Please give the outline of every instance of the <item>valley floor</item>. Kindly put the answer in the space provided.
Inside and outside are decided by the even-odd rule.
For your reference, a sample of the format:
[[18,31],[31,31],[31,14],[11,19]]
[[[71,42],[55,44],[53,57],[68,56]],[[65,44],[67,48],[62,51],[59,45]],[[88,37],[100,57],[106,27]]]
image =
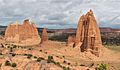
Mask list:
[[[90,70],[95,70],[96,65],[102,63],[107,64],[109,69],[107,70],[120,70],[120,51],[111,50],[103,47],[101,50],[100,57],[97,57],[93,55],[92,54],[87,52],[83,53],[80,52],[79,48],[77,48],[67,47],[65,42],[49,41],[47,42],[42,43],[44,44],[33,46],[18,46],[9,44],[5,44],[0,46],[1,50],[0,48],[1,55],[0,53],[0,60],[1,70],[19,70],[43,70],[41,69],[50,70],[48,69],[55,70],[63,70],[64,67],[68,67],[72,69],[73,70],[85,70],[89,69]],[[8,66],[5,65],[5,63],[7,60],[10,61],[11,65],[12,63],[16,63],[17,65],[16,67]],[[53,58],[55,62],[51,63],[48,63],[48,56],[53,56]],[[45,59],[40,62],[37,61],[39,57],[40,59],[41,57]],[[94,64],[92,67],[91,64]],[[11,48],[12,46],[12,50]],[[13,55],[14,54],[16,55]]]

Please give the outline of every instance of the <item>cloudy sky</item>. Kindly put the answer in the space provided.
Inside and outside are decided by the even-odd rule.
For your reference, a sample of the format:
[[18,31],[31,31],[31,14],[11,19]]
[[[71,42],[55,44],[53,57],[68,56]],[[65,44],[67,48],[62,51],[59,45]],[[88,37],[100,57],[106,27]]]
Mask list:
[[76,28],[79,17],[83,14],[84,14],[91,9],[93,10],[99,26],[102,27],[107,27],[120,28],[120,0],[0,0],[0,25],[8,25],[8,24],[17,20],[21,23],[22,23],[24,19],[30,19],[30,21],[34,21],[37,27],[55,28]]

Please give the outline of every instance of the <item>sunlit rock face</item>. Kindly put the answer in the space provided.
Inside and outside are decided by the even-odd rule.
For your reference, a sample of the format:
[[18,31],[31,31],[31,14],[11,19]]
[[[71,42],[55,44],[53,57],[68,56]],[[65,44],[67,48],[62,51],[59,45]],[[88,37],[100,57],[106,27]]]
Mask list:
[[81,52],[89,51],[98,56],[99,56],[100,49],[102,46],[101,37],[99,27],[98,28],[97,23],[93,13],[91,9],[86,15],[82,15],[79,20],[78,23],[76,34],[76,38],[75,45],[76,47],[80,47]]
[[48,41],[48,36],[47,29],[45,27],[42,31],[41,42],[42,43],[46,41]]
[[28,41],[40,40],[40,38],[36,27],[34,23],[31,23],[31,25],[28,19],[27,19],[25,20],[24,20],[23,24],[21,24],[18,22],[13,23],[9,25],[8,26],[6,29],[5,33],[5,37],[6,41],[18,43],[21,43],[27,40],[27,41],[30,40]]
[[73,45],[75,41],[75,36],[70,36],[72,35],[68,36],[67,45],[69,47],[73,47]]

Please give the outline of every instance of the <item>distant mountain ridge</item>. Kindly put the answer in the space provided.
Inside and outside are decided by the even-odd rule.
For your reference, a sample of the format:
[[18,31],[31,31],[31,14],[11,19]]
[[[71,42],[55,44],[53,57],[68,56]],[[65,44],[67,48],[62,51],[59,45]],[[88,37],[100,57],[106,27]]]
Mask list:
[[[49,29],[48,27],[47,31],[50,32],[60,32],[64,33],[68,32],[66,33],[70,32],[74,33],[76,30],[76,28],[71,28],[59,29]],[[120,32],[120,28],[116,28],[104,27],[100,27],[100,31],[103,32]],[[0,31],[4,31],[5,30],[7,26],[4,26],[0,25]],[[38,31],[41,32],[42,32],[42,29],[44,28],[37,27]]]

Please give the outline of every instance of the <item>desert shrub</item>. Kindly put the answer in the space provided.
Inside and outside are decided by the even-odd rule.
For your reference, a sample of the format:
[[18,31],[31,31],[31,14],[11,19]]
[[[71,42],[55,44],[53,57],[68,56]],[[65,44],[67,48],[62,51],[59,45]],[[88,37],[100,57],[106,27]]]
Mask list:
[[16,67],[18,65],[16,63],[12,63],[12,67]]
[[10,48],[10,46],[7,46],[7,48]]
[[14,53],[12,53],[13,58],[16,54]]
[[10,48],[10,52],[13,52],[13,48],[11,46]]
[[10,60],[9,62],[8,60],[5,62],[5,66],[11,66]]
[[58,57],[60,56],[55,56]]
[[115,34],[111,36],[110,35],[109,33],[107,36],[102,35],[104,36],[102,36],[102,41],[103,45],[111,45],[109,46],[113,45],[120,46],[120,42],[119,44],[120,40],[120,35],[115,35]]
[[68,63],[69,66],[71,63]]
[[58,62],[57,62],[54,64],[58,66],[61,67],[60,63]]
[[32,54],[27,54],[27,58],[30,59],[32,56]]
[[7,45],[9,44],[4,44]]
[[42,60],[46,60],[44,58],[40,57],[36,59],[38,60],[36,61],[40,62]]
[[39,51],[42,52],[42,50]]
[[0,52],[0,55],[2,55],[2,52]]
[[47,54],[47,52],[44,53]]
[[37,58],[37,62],[40,62],[42,60],[39,58]]
[[68,62],[64,60],[63,63],[67,63]]
[[66,42],[68,37],[66,34],[61,34],[63,35],[55,35],[49,38],[49,40],[56,41]]
[[27,56],[27,54],[23,54],[26,56]]
[[2,62],[0,65],[1,68],[2,64]]
[[29,59],[32,57],[28,56],[26,57]]
[[41,60],[40,56],[38,59],[37,57],[37,62],[40,62]]
[[4,46],[1,42],[1,47],[4,48]]
[[32,54],[28,54],[26,55],[32,57]]
[[35,55],[34,58],[37,58]]
[[47,62],[49,63],[53,61],[53,56],[48,56],[48,61]]
[[63,65],[63,70],[70,70],[70,68],[68,67],[64,67]]
[[62,57],[65,58],[65,56]]
[[13,45],[13,48],[16,48],[17,46],[18,45]]
[[84,64],[80,64],[80,66],[86,66]]
[[95,70],[108,70],[108,65],[106,64],[100,63],[102,64],[98,64],[96,68],[95,66]]
[[88,66],[91,67],[95,66],[94,65],[94,63],[92,63]]
[[27,50],[32,50],[32,48],[30,48]]

